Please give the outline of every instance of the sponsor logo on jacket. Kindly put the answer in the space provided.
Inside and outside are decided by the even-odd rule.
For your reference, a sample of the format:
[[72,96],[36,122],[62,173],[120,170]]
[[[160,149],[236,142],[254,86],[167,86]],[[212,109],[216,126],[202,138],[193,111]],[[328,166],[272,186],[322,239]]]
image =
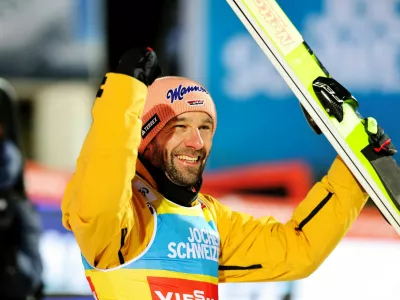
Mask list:
[[172,259],[174,258],[183,259],[203,259],[218,262],[219,260],[220,247],[220,243],[218,235],[215,231],[207,229],[201,228],[202,229],[189,227],[189,235],[186,242],[169,242],[168,247],[169,252],[168,257]]
[[158,277],[148,277],[147,279],[149,284],[153,300],[218,300],[218,289],[217,285],[205,282],[196,281],[183,279],[179,279]]

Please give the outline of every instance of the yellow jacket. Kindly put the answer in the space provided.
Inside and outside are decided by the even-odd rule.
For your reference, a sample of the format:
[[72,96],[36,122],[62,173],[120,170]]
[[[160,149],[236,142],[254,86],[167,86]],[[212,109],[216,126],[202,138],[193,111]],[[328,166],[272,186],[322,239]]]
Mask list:
[[[132,191],[132,180],[138,172],[156,191],[156,184],[138,159],[138,147],[141,141],[141,116],[147,91],[145,84],[125,75],[108,73],[93,108],[93,123],[87,136],[77,162],[76,170],[67,188],[62,202],[63,224],[66,228],[73,231],[84,258],[90,265],[103,269],[110,269],[139,256],[150,242],[154,228],[154,218],[145,202],[138,199],[138,194]],[[245,214],[233,211],[210,196],[200,194],[199,197],[209,209],[220,237],[219,274],[219,282],[230,282],[292,280],[306,277],[316,270],[346,234],[366,202],[367,196],[340,158],[336,158],[327,175],[321,181],[316,183],[307,196],[294,211],[291,220],[284,224],[269,216],[257,219]]]

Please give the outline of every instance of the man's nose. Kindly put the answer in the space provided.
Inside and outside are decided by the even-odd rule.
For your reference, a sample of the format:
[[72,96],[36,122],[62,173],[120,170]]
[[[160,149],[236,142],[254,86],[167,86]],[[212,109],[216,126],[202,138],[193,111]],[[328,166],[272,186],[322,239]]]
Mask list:
[[196,150],[203,148],[204,144],[204,142],[200,134],[200,133],[199,129],[195,129],[191,131],[190,135],[186,138],[185,142],[185,146],[190,147]]

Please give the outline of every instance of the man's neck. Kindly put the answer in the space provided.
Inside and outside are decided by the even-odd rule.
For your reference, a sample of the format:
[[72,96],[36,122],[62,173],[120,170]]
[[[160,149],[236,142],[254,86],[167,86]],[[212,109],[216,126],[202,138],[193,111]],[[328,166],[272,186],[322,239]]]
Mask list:
[[178,185],[172,182],[166,175],[164,171],[159,168],[153,166],[150,162],[147,161],[142,157],[139,159],[153,178],[157,185],[158,192],[159,192],[167,199],[179,205],[189,207],[193,205],[196,200],[202,183],[201,177],[194,187],[187,187]]

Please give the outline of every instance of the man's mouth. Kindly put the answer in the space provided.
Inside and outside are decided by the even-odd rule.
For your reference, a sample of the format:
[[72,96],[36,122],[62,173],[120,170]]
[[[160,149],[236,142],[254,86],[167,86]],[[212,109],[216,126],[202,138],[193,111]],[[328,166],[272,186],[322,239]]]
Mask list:
[[175,157],[179,159],[181,161],[185,163],[194,164],[198,163],[200,160],[200,156],[194,156],[196,157],[184,155],[176,155]]

